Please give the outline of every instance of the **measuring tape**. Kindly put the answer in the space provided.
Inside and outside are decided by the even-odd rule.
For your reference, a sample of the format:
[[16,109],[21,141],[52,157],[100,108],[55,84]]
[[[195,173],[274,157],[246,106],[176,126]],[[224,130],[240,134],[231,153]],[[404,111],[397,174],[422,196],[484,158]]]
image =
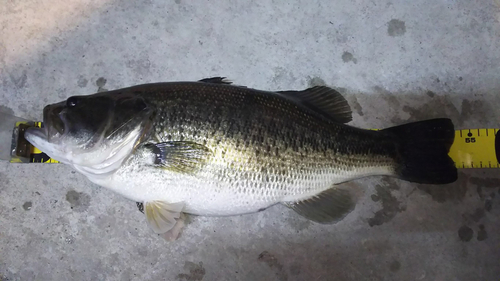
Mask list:
[[[497,137],[499,129],[466,129],[464,130],[456,130],[454,142],[450,149],[449,155],[455,163],[456,167],[461,169],[468,168],[500,168],[499,160],[500,158],[500,136]],[[42,122],[33,122],[29,124],[25,122],[17,122],[14,131],[13,143],[12,147],[13,155],[10,162],[21,163],[59,163],[59,161],[53,159],[38,149],[27,142],[24,138],[24,130],[31,125],[42,129],[43,125]]]
[[61,163],[56,160],[51,158],[46,154],[37,148],[31,145],[24,137],[24,133],[27,128],[32,127],[42,128],[43,126],[42,122],[17,122],[14,129],[13,133],[12,144],[11,146],[12,156],[10,160],[11,163]]
[[454,161],[457,168],[500,168],[499,160],[500,156],[500,136],[497,136],[499,129],[468,129],[464,130],[459,130],[455,131],[455,139],[450,150],[449,155]]

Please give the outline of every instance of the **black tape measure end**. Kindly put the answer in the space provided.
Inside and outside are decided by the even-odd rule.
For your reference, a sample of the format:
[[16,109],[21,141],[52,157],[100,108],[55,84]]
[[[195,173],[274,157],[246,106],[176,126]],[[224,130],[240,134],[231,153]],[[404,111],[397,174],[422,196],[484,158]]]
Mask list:
[[495,135],[495,151],[497,162],[498,163],[500,163],[500,134],[499,136],[500,131],[499,129]]

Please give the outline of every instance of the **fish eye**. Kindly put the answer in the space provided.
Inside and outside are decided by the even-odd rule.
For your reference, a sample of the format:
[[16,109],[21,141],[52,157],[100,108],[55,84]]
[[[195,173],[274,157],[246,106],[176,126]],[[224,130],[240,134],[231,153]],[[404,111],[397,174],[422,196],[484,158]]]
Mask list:
[[75,97],[71,97],[67,99],[67,107],[75,107],[77,104],[78,99]]

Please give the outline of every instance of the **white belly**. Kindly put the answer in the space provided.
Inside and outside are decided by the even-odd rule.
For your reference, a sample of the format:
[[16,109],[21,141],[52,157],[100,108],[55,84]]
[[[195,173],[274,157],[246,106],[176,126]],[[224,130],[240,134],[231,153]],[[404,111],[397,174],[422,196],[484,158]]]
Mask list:
[[156,200],[164,201],[170,203],[185,202],[185,213],[208,216],[212,215],[217,216],[234,215],[254,212],[280,202],[286,192],[257,192],[258,188],[253,190],[244,187],[245,183],[239,182],[217,181],[206,176],[202,173],[195,176],[177,174],[166,170],[144,166],[141,173],[129,168],[120,169],[116,173],[105,179],[89,179],[97,184],[112,190],[131,200],[138,202],[144,202]]
[[288,179],[272,178],[267,181],[250,180],[231,176],[223,177],[215,177],[216,172],[208,168],[193,175],[180,174],[156,167],[140,165],[124,165],[115,173],[104,179],[89,179],[97,184],[110,189],[131,200],[138,202],[143,202],[159,200],[169,203],[184,202],[185,206],[184,212],[197,215],[210,216],[218,216],[235,215],[255,212],[281,202],[288,201],[297,201],[311,197],[329,188],[336,183],[344,182],[351,179],[374,174],[389,174],[389,170],[383,167],[367,170],[352,171],[348,173],[336,171],[323,172],[294,179]]

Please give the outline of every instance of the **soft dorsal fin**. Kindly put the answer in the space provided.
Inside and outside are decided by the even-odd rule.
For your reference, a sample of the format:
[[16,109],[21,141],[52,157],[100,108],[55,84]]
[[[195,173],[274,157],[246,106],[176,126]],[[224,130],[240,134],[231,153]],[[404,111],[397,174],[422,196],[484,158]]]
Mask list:
[[227,77],[209,77],[211,78],[207,78],[199,80],[199,82],[209,83],[218,84],[231,84],[233,83],[225,78]]
[[277,92],[303,105],[313,111],[318,112],[335,121],[341,123],[349,123],[352,119],[352,111],[346,99],[337,91],[331,88],[324,86],[316,86],[302,91],[281,91]]
[[341,220],[354,209],[355,203],[349,190],[343,189],[335,186],[333,187],[305,200],[294,202],[283,202],[284,205],[292,209],[301,215],[313,221],[324,224],[335,223]]

